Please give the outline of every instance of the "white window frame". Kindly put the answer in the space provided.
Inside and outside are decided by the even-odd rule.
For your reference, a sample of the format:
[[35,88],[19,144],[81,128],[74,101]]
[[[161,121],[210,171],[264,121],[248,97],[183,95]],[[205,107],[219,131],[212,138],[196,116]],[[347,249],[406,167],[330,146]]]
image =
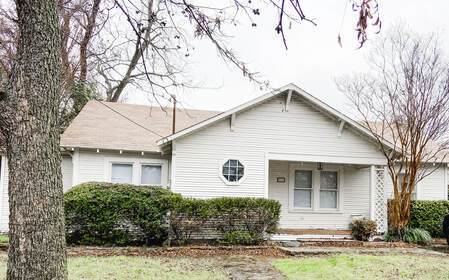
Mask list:
[[[291,202],[291,207],[292,209],[309,211],[314,209],[315,208],[315,204],[314,202],[316,194],[315,195],[314,187],[316,180],[316,175],[313,169],[311,168],[295,168],[291,173],[291,177],[289,181],[290,182],[291,182],[290,192]],[[295,179],[296,171],[310,171],[312,176],[311,177],[312,182],[311,183],[311,189],[310,187],[311,195],[311,207],[296,207],[295,208],[294,203]],[[304,190],[308,190],[310,189],[302,188],[298,188]]]
[[[341,178],[340,178],[342,173],[340,169],[341,168],[323,168],[323,170],[318,170],[320,183],[319,181],[318,184],[318,205],[319,209],[324,210],[328,210],[332,211],[339,210],[340,208],[340,196],[341,190],[340,192],[341,186]],[[337,188],[336,190],[328,189],[322,189],[321,186],[321,172],[324,172],[322,171],[336,172],[337,174]],[[321,197],[320,195],[322,190],[325,191],[334,191],[338,194],[336,195],[337,203],[337,207],[335,208],[327,208],[321,207]]]
[[[161,163],[153,163],[155,162],[148,163],[144,162],[140,162],[139,165],[139,185],[148,186],[162,186],[163,180],[163,173],[164,165]],[[145,166],[157,166],[161,167],[161,180],[160,184],[155,184],[157,185],[151,184],[143,184],[142,181],[142,167]]]
[[112,182],[112,167],[114,164],[127,165],[131,165],[132,171],[131,178],[131,182],[128,184],[133,184],[134,180],[135,172],[134,164],[133,162],[121,161],[111,161],[109,165],[110,165],[109,172],[109,178],[108,182]]
[[[335,167],[335,164],[332,163],[333,167],[326,167],[326,163],[324,163],[324,168],[321,170],[316,169],[316,163],[305,163],[303,164],[289,164],[289,212],[323,213],[330,213],[341,214],[343,210],[343,190],[344,174],[344,170],[343,166],[339,167]],[[312,207],[308,208],[294,207],[294,193],[295,171],[297,170],[303,170],[312,171]],[[338,179],[337,188],[337,208],[320,208],[320,171],[331,171],[337,172],[337,181]]]
[[[219,177],[226,185],[231,186],[238,186],[240,185],[246,180],[248,171],[247,165],[245,161],[236,156],[230,156],[226,158],[221,160],[218,166],[218,173]],[[232,182],[227,180],[223,175],[223,165],[229,160],[237,160],[242,164],[244,169],[244,173],[242,177],[240,180]]]
[[[129,157],[123,156],[125,157],[105,157],[104,161],[105,171],[104,182],[111,182],[112,164],[131,164],[133,167],[132,180],[132,184],[137,185],[141,185],[141,165],[157,165],[161,166],[161,182],[160,186],[168,186],[168,160],[164,159],[139,158],[133,157]],[[148,186],[147,184],[142,186]]]

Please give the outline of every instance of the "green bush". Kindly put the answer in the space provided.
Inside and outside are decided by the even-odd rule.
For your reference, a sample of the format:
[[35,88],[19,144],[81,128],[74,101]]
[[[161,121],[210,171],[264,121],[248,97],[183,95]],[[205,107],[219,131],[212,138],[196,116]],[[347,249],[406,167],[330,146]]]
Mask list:
[[369,241],[370,237],[371,237],[376,233],[377,229],[377,224],[375,221],[367,219],[368,218],[361,218],[363,219],[358,219],[354,220],[351,224],[352,230],[352,235],[356,240],[365,241]]
[[141,187],[124,184],[98,183],[83,183],[71,189],[64,197],[67,241],[69,244],[100,245],[159,244],[165,240],[168,234],[166,221],[173,201],[181,197],[161,187]]
[[201,231],[207,222],[212,217],[211,212],[210,203],[206,200],[202,200],[190,198],[183,198],[179,197],[173,201],[169,220],[170,226],[170,237],[178,244],[183,244],[192,238],[192,235]]
[[276,230],[280,215],[280,204],[278,201],[261,198],[235,198],[223,197],[223,198],[210,199],[211,209],[212,213],[217,221],[217,229],[223,233],[227,233],[241,229],[259,234],[268,233],[274,233]]
[[188,199],[184,198],[174,203],[170,219],[170,228],[172,237],[176,243],[184,243],[191,238],[192,234],[197,233],[203,233],[207,235],[204,231],[214,231],[219,237],[219,243],[226,244],[241,244],[246,245],[259,243],[264,240],[266,233],[275,233],[280,216],[280,204],[278,201],[261,198],[234,198],[224,197],[206,200],[196,199]]
[[184,198],[166,189],[159,187],[144,187],[125,184],[98,183],[93,182],[82,184],[73,188],[65,194],[66,235],[68,244],[99,245],[143,245],[161,244],[169,239],[179,244],[184,243],[194,238],[200,238],[212,233],[224,244],[256,244],[264,240],[265,234],[275,232],[280,215],[280,202],[261,198],[219,198],[207,200]]
[[431,244],[432,240],[432,238],[430,234],[426,230],[418,228],[406,228],[404,231],[403,237],[403,241],[409,243],[423,245],[427,245]]
[[220,244],[227,245],[256,245],[264,241],[263,236],[261,236],[252,232],[244,231],[232,231],[223,235],[223,236],[219,241]]
[[417,201],[412,201],[411,208],[411,219],[409,225],[410,228],[420,228],[425,230],[429,232],[431,236],[436,237],[444,237],[442,225],[444,217],[449,213],[449,201],[444,200],[440,200],[428,201],[419,200]]

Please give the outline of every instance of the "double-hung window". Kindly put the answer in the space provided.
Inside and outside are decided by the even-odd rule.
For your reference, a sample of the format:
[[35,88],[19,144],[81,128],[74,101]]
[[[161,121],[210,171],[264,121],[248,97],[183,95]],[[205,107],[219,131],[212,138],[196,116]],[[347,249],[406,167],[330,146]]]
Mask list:
[[162,167],[161,165],[151,164],[142,164],[141,167],[141,175],[140,184],[145,185],[150,185],[152,186],[161,185],[162,173]]
[[296,208],[312,208],[313,194],[313,183],[312,185],[313,178],[313,174],[312,170],[295,170],[294,183],[294,193],[293,206]]
[[294,210],[333,211],[340,210],[340,180],[341,170],[337,169],[332,169],[319,170],[312,167],[309,169],[293,166],[291,167],[290,196],[290,206]]
[[320,171],[320,208],[329,208],[334,209],[338,208],[338,171]]
[[131,184],[133,181],[133,164],[123,163],[112,163],[111,170],[111,182],[114,183],[126,183]]

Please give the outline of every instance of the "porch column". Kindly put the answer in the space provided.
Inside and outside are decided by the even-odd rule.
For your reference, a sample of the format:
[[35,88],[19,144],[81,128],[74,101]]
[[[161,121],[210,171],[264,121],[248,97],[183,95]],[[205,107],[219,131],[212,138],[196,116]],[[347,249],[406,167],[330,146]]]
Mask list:
[[386,232],[388,228],[387,203],[385,192],[385,174],[386,174],[384,166],[376,166],[372,165],[370,168],[370,219],[376,221],[377,225],[377,232]]

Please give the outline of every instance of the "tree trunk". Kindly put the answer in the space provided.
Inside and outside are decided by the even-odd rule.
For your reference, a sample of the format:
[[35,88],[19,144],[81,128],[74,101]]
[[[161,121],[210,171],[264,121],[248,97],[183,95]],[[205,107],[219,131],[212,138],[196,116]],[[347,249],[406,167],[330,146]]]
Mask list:
[[9,205],[10,209],[9,226],[10,236],[7,275],[8,279],[67,279],[64,226],[63,195],[59,141],[58,114],[60,78],[60,37],[56,0],[16,0],[16,5],[20,38],[8,90],[4,99],[2,116],[3,132],[6,138],[7,154],[9,161],[10,178],[9,187]]

